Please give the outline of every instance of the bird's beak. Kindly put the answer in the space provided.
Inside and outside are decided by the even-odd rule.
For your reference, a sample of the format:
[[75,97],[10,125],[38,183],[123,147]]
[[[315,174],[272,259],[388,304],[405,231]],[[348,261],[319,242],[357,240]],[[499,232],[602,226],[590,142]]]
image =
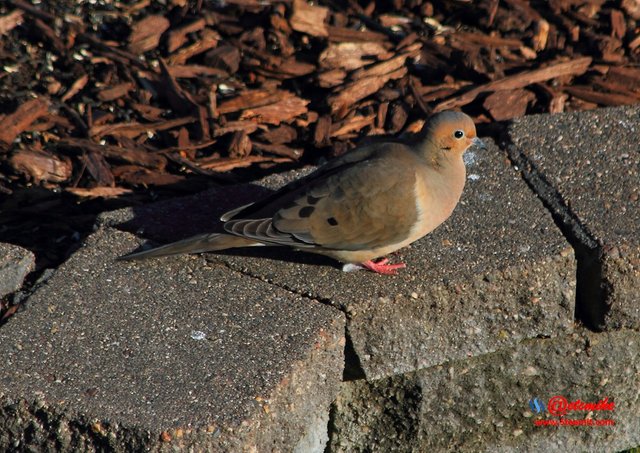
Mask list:
[[487,150],[487,148],[485,144],[480,138],[476,137],[474,137],[471,141],[471,145],[474,146],[475,146],[483,150]]

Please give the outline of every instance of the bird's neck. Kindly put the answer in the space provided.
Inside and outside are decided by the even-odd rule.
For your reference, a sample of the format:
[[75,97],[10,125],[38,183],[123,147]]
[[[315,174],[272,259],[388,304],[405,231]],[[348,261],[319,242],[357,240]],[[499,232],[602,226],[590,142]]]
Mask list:
[[462,155],[457,153],[440,158],[438,166],[433,167],[436,172],[442,176],[443,180],[448,181],[449,187],[456,193],[461,194],[466,180],[466,170]]
[[419,155],[427,161],[430,167],[440,172],[456,171],[460,171],[464,172],[464,163],[462,157],[458,152],[451,150],[442,150],[438,144],[427,139],[423,139],[416,148]]
[[460,196],[464,187],[466,179],[466,170],[462,155],[458,152],[453,151],[449,152],[440,150],[434,143],[424,141],[417,149],[421,157],[427,161],[428,174],[427,179],[432,181],[436,184],[443,184],[443,187],[448,187],[448,196],[452,196],[452,202],[455,204]]

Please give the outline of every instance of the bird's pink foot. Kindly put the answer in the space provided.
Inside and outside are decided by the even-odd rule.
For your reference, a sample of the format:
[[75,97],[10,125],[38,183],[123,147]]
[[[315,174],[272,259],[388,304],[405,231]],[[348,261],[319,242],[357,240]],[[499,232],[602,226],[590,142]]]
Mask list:
[[407,268],[405,263],[388,264],[389,260],[388,258],[383,258],[376,262],[369,260],[362,263],[360,265],[376,273],[384,274],[389,275],[397,275],[397,269]]

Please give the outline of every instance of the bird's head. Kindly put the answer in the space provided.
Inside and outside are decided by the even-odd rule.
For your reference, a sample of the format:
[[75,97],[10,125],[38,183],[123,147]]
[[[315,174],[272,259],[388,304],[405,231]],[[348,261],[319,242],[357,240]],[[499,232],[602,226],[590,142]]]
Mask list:
[[435,162],[439,162],[443,159],[448,160],[452,158],[457,159],[461,158],[462,154],[471,146],[477,146],[486,150],[485,144],[477,137],[475,125],[470,117],[462,112],[448,111],[443,111],[432,116],[425,125],[422,131],[422,135],[425,147],[424,150],[429,158]]

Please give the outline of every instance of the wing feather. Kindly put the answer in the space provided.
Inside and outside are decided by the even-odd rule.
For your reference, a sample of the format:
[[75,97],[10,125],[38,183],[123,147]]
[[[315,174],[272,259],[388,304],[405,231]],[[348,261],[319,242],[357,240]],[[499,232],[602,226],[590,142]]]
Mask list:
[[225,223],[225,230],[233,234],[265,243],[291,246],[297,248],[318,248],[340,250],[362,250],[400,242],[406,238],[416,221],[418,215],[414,196],[416,155],[401,145],[377,147],[374,154],[369,149],[357,150],[361,160],[343,159],[342,163],[312,174],[293,184],[286,186],[268,199],[230,212],[231,219]]

